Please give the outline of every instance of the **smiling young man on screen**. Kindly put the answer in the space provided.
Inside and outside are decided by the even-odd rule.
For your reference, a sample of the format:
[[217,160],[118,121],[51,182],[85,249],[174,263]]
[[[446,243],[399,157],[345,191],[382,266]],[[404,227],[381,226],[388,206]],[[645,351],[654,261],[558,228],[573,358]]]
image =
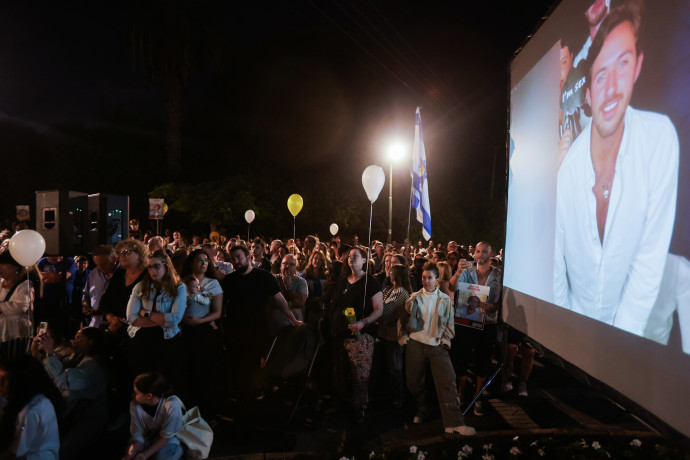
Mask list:
[[572,145],[558,172],[554,278],[554,300],[556,304],[638,335],[643,335],[648,318],[658,294],[673,227],[676,205],[679,154],[677,134],[669,118],[664,115],[635,109],[629,106],[635,84],[642,70],[643,54],[638,45],[640,18],[638,3],[631,2],[613,9],[602,23],[592,43],[586,63],[587,86],[586,95],[592,109],[592,122]]

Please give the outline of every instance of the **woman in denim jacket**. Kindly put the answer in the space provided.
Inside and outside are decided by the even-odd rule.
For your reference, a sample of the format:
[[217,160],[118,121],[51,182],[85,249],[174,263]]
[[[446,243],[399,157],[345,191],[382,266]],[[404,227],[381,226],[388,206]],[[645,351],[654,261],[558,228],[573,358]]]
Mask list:
[[414,398],[418,414],[414,417],[414,423],[423,423],[429,414],[426,402],[425,383],[426,364],[429,363],[438,397],[442,418],[446,433],[454,433],[469,436],[476,434],[474,428],[465,425],[463,415],[457,400],[456,376],[449,355],[451,340],[454,336],[454,310],[450,298],[438,289],[438,267],[432,263],[426,263],[423,268],[422,277],[423,288],[412,295],[405,305],[406,316],[400,320],[400,345],[407,343],[406,356],[406,372],[408,388]]
[[134,287],[127,308],[128,333],[131,339],[128,348],[128,354],[130,371],[135,375],[154,370],[161,372],[171,384],[175,386],[176,392],[180,393],[184,369],[179,364],[183,357],[183,348],[181,342],[179,324],[183,317],[186,306],[186,287],[180,280],[166,252],[158,250],[147,257],[147,274],[142,281]]

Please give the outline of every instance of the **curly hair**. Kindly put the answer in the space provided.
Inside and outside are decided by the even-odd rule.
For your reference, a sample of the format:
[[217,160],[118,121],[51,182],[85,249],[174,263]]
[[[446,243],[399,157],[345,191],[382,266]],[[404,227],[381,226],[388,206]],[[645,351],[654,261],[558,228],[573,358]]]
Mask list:
[[142,242],[138,240],[128,239],[119,242],[116,246],[115,251],[119,255],[122,250],[126,249],[134,252],[139,255],[138,264],[139,268],[145,268],[146,261],[149,251],[146,245]]

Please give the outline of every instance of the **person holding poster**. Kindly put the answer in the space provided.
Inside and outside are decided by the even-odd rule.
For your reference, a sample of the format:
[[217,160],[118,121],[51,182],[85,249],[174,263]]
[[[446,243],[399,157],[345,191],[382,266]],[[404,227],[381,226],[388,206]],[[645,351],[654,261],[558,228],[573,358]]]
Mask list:
[[[498,306],[502,287],[501,282],[501,271],[490,264],[492,249],[488,242],[480,242],[475,246],[474,258],[477,264],[477,269],[471,269],[472,265],[464,259],[459,262],[457,271],[450,282],[457,287],[456,290],[461,290],[465,284],[489,287],[489,295],[485,302],[479,302],[479,307],[484,316],[484,328],[480,331],[463,330],[468,336],[470,340],[463,340],[464,351],[459,349],[459,353],[464,354],[470,353],[474,349],[475,366],[477,378],[476,385],[477,393],[482,389],[488,379],[492,348],[497,339]],[[467,368],[466,364],[457,370],[459,377],[458,394],[463,396],[467,380]],[[476,401],[474,409],[474,414],[479,416],[484,415],[484,409],[481,401]]]

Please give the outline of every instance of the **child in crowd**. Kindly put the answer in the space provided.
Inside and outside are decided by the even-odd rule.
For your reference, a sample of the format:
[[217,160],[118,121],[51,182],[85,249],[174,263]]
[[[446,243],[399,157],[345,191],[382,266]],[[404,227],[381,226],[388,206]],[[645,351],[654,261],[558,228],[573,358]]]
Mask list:
[[206,316],[209,313],[211,300],[210,296],[200,292],[200,287],[199,282],[194,275],[191,274],[186,276],[183,280],[187,289],[187,308],[185,314],[187,316],[193,316],[199,318]]
[[122,460],[135,460],[153,458],[160,460],[176,460],[183,457],[183,449],[176,435],[182,427],[182,402],[175,396],[169,396],[171,387],[159,372],[147,372],[136,377],[134,381],[134,398],[130,405],[131,422],[130,427],[131,439],[128,451]]

